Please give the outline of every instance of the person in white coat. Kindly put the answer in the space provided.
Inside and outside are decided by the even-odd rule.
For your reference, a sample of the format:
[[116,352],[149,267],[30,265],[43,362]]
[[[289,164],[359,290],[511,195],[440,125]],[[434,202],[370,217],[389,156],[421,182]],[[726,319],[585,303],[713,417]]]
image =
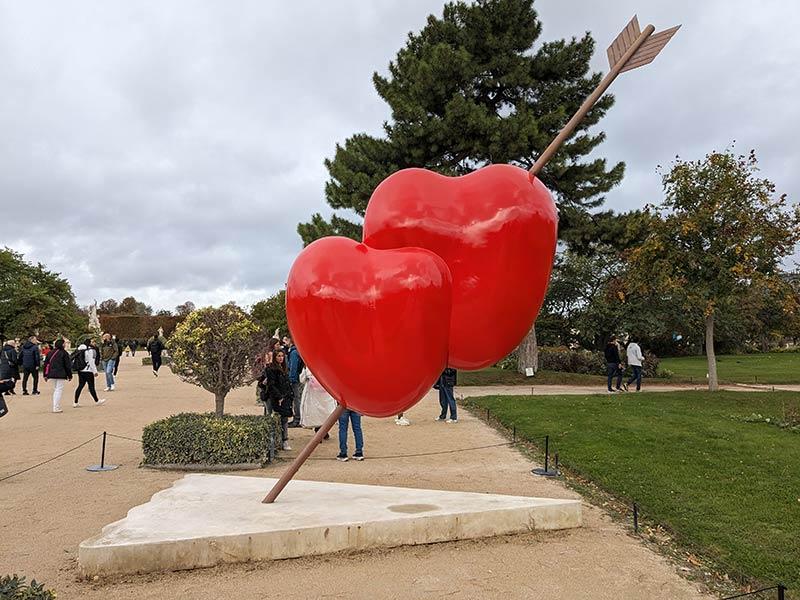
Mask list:
[[[306,366],[301,372],[299,377],[300,381],[303,385],[301,400],[300,413],[301,417],[300,426],[306,428],[313,428],[316,432],[336,408],[336,401],[318,381]],[[326,434],[325,439],[328,439],[329,434]]]
[[73,364],[78,373],[79,383],[75,391],[74,397],[73,408],[79,408],[79,399],[84,386],[88,386],[89,392],[96,405],[104,404],[106,399],[99,399],[96,392],[95,385],[95,380],[98,376],[97,363],[94,349],[90,347],[91,340],[87,339],[84,343],[79,346],[72,358]]
[[635,381],[636,383],[636,392],[641,391],[642,371],[642,366],[644,358],[640,346],[631,338],[627,347],[627,361],[633,372],[626,384],[625,389],[627,390],[628,386]]

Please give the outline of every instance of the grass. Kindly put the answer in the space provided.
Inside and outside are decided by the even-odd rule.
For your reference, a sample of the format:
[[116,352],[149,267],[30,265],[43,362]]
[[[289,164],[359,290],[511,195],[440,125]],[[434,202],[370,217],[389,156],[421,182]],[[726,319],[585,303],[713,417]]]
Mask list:
[[478,371],[458,371],[458,385],[469,386],[514,385],[525,385],[529,386],[538,385],[604,385],[605,377],[601,376],[540,370],[534,377],[528,377],[510,369],[501,369],[497,367],[489,367]]
[[[800,384],[800,353],[769,353],[765,354],[733,355],[722,355],[717,357],[717,367],[718,377],[721,382],[778,384]],[[660,368],[669,370],[675,373],[676,378],[691,378],[695,381],[706,381],[707,367],[707,360],[705,356],[693,356],[691,357],[665,358],[661,360]]]
[[626,502],[636,501],[647,518],[668,528],[683,547],[708,557],[728,573],[756,583],[787,585],[800,599],[800,433],[763,422],[746,422],[742,419],[757,413],[773,421],[790,419],[800,424],[800,394],[789,392],[684,392],[581,396],[493,396],[471,399],[466,405],[489,410],[505,426],[515,426],[518,437],[536,440],[547,433],[564,466]]

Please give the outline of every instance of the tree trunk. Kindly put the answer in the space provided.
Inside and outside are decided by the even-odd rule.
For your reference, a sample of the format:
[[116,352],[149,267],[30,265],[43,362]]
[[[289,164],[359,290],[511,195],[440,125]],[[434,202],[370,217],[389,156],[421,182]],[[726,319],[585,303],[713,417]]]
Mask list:
[[538,348],[535,327],[535,323],[531,329],[517,349],[518,357],[517,369],[519,373],[526,374],[526,368],[533,368],[534,375],[538,370]]
[[718,384],[716,363],[716,359],[714,349],[714,313],[706,316],[705,322],[706,326],[705,343],[706,354],[708,363],[708,385],[710,391],[718,391]]
[[215,393],[215,413],[217,417],[222,417],[224,412],[225,394]]

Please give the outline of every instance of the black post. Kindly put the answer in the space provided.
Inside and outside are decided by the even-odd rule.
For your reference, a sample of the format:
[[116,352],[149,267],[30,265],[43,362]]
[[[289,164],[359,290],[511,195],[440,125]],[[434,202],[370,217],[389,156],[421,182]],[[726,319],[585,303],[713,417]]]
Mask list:
[[516,441],[516,427],[517,426],[513,425],[512,436],[512,443],[515,443]]
[[105,465],[104,460],[105,453],[106,443],[107,432],[105,431],[104,430],[102,439],[101,456],[101,461],[100,465],[101,469],[103,469]]
[[633,516],[634,530],[637,534],[638,532],[638,505],[634,501],[633,506]]
[[490,410],[487,406],[486,415],[487,422],[489,420],[490,416]]
[[549,435],[546,435],[545,440],[545,461],[544,466],[545,472],[549,472]]
[[785,594],[786,588],[783,584],[778,584],[778,600],[785,600]]

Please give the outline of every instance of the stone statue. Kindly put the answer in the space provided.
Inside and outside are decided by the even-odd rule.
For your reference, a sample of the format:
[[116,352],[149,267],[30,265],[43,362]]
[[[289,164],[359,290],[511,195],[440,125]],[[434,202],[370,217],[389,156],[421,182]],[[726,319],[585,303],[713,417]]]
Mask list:
[[97,304],[96,299],[90,307],[89,322],[89,329],[98,333],[99,334],[101,330],[101,325],[97,313]]

